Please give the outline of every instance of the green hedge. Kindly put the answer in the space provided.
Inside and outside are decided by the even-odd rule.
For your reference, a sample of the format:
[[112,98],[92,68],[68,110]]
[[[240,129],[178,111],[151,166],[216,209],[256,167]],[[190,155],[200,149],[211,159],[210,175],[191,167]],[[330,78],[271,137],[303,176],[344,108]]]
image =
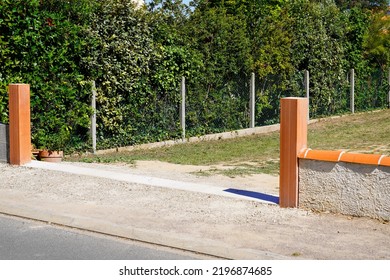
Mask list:
[[348,71],[354,67],[356,74],[356,109],[363,110],[386,106],[386,97],[388,89],[387,70],[390,64],[390,32],[382,32],[390,29],[390,19],[377,9],[373,11],[359,5],[346,7],[338,1],[281,0],[269,1],[196,1],[197,5],[191,10],[179,1],[154,0],[148,7],[136,9],[130,0],[29,0],[2,0],[0,4],[0,122],[8,123],[7,84],[19,82],[31,84],[32,124],[32,143],[39,148],[62,148],[67,152],[90,149],[89,131],[91,88],[91,81],[95,81],[97,88],[97,114],[98,148],[108,148],[181,137],[179,124],[180,84],[182,75],[187,79],[187,136],[249,127],[249,81],[251,72],[255,72],[257,77],[256,125],[276,123],[279,117],[279,99],[284,96],[303,96],[303,70],[310,70],[311,116],[319,116],[339,113],[349,108]]
[[7,122],[7,85],[11,83],[29,83],[31,88],[32,126],[32,141],[37,148],[62,149],[69,150],[79,147],[85,148],[90,111],[89,105],[90,93],[90,88],[80,67],[81,53],[88,43],[82,35],[82,27],[72,22],[63,11],[58,12],[45,9],[44,1],[34,0],[30,1],[2,1],[0,8],[0,53],[0,105],[2,122]]

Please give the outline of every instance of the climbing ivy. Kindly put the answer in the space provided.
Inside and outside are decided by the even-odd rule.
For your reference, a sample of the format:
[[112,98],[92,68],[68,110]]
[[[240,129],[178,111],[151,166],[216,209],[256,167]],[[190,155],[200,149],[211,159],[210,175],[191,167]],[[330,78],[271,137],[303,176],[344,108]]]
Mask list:
[[138,7],[130,0],[29,0],[2,0],[0,4],[0,122],[8,123],[8,99],[7,88],[10,83],[27,83],[31,84],[32,130],[33,144],[39,148],[63,148],[68,152],[88,149],[90,145],[89,133],[91,90],[92,80],[97,84],[97,101],[98,149],[180,137],[179,110],[181,76],[187,80],[187,136],[249,127],[249,81],[251,72],[256,72],[256,125],[275,123],[279,117],[279,99],[284,96],[303,96],[303,71],[310,70],[310,108],[312,116],[335,114],[346,110],[349,106],[349,70],[354,67],[356,75],[356,109],[361,110],[385,106],[388,89],[387,75],[390,64],[389,15],[384,1],[282,0],[263,1],[253,0],[197,0],[191,2],[191,8],[180,0],[152,0],[149,5]]
[[0,6],[0,105],[2,121],[7,122],[7,112],[5,102],[7,102],[7,85],[11,83],[27,83],[31,85],[32,129],[32,141],[35,146],[41,148],[56,149],[60,148],[68,150],[81,145],[86,139],[90,113],[89,102],[89,89],[86,85],[85,77],[82,72],[79,65],[81,51],[88,44],[82,35],[82,26],[71,21],[63,11],[50,11],[45,8],[45,1],[32,0],[28,1],[12,1],[4,0]]

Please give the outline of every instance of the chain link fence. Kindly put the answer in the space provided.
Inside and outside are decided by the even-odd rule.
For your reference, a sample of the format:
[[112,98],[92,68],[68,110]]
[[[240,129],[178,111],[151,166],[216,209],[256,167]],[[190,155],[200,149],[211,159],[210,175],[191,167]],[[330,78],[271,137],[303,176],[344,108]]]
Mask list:
[[[185,79],[185,115],[181,117],[182,97],[182,76],[177,79],[177,89],[174,94],[157,96],[154,100],[154,110],[143,113],[149,124],[137,126],[136,121],[133,126],[137,135],[137,143],[141,143],[196,136],[201,136],[206,134],[238,130],[251,127],[251,73],[239,77],[235,76],[222,82],[210,83],[189,79]],[[306,97],[308,90],[309,96],[310,118],[315,118],[332,115],[346,113],[351,111],[351,72],[347,71],[345,76],[337,80],[327,84],[320,90],[312,87],[314,82],[305,80],[305,72],[301,71],[294,74],[288,82],[283,84],[278,77],[269,77],[262,79],[255,77],[254,85],[255,101],[254,126],[261,126],[279,123],[280,98],[289,96]],[[390,72],[378,70],[368,75],[360,75],[356,73],[354,77],[354,111],[356,112],[389,107],[390,88],[389,84]],[[309,84],[309,90],[305,85]],[[137,109],[143,111],[142,107]]]

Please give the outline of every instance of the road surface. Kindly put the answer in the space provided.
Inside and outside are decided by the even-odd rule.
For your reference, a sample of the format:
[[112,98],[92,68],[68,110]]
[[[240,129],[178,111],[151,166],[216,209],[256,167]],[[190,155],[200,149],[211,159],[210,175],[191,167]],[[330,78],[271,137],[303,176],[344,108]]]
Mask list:
[[46,223],[0,215],[0,260],[187,260],[201,258],[201,257],[191,253],[157,246],[88,232],[51,225]]

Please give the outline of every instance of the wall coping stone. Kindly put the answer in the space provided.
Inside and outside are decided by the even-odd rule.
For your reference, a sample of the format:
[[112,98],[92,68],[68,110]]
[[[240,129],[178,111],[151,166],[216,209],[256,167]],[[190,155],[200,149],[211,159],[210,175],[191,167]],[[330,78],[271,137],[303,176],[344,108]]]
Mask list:
[[313,150],[309,148],[301,150],[297,157],[301,159],[306,159],[322,161],[333,162],[341,162],[350,163],[371,165],[384,166],[390,166],[390,157],[388,156],[376,154],[349,153],[341,150],[337,151],[325,150]]

